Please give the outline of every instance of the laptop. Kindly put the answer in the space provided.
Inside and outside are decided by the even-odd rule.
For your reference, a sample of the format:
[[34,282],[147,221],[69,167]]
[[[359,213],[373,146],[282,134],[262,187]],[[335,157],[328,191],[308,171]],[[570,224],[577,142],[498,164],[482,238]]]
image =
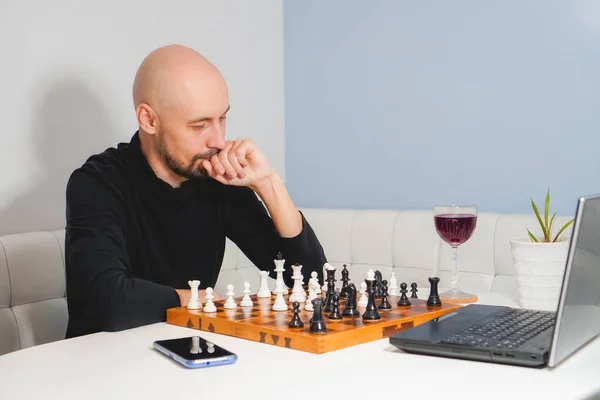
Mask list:
[[388,338],[391,344],[409,353],[456,358],[529,367],[555,367],[595,339],[600,333],[600,194],[579,198],[560,296],[557,311],[539,311],[500,306],[470,304],[446,315],[398,333]]

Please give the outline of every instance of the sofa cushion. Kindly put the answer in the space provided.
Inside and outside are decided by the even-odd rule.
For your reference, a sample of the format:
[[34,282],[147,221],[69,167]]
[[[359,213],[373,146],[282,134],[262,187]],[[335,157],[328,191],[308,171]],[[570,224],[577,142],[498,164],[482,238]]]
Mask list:
[[68,315],[66,297],[52,299],[39,301],[20,305],[13,307],[14,317],[16,321],[20,339],[21,348],[25,348],[58,340],[65,337]]
[[31,233],[10,235],[2,238],[2,243],[5,251],[8,267],[11,289],[11,305],[13,306],[44,300],[65,297],[65,276],[61,248],[56,236],[51,232],[33,232]]
[[19,334],[15,317],[11,308],[0,308],[0,355],[21,349],[20,343]]
[[326,257],[330,263],[349,263],[351,260],[351,237],[353,230],[354,219],[357,212],[356,210],[318,209],[302,209],[303,214],[319,238],[323,246]]
[[396,219],[393,234],[393,265],[413,269],[415,268],[430,272],[433,271],[438,262],[438,258],[441,245],[441,240],[436,232],[431,211],[416,210],[409,212],[400,212]]
[[11,290],[9,276],[7,261],[5,252],[1,240],[0,243],[0,309],[11,306]]

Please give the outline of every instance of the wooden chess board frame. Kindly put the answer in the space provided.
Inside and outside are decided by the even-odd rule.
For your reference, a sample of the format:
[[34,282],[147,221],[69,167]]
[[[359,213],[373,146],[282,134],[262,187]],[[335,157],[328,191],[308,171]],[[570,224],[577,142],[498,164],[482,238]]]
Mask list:
[[[314,312],[301,309],[299,316],[304,324],[303,328],[289,328],[288,324],[293,314],[290,303],[287,311],[272,311],[275,296],[261,299],[252,294],[253,307],[239,307],[241,297],[235,299],[238,306],[233,309],[224,309],[224,300],[215,301],[217,313],[206,313],[202,310],[192,310],[182,307],[167,309],[166,322],[174,325],[231,336],[276,346],[317,354],[325,353],[389,337],[401,331],[439,317],[462,307],[456,304],[443,304],[437,307],[426,306],[426,300],[410,298],[411,306],[400,307],[396,304],[401,296],[387,296],[393,308],[389,310],[379,310],[382,318],[377,321],[363,321],[364,306],[357,308],[361,315],[354,317],[344,317],[340,320],[332,320],[328,318],[328,312],[323,311],[328,332],[324,333],[310,333],[310,320]],[[340,299],[340,312],[344,310],[345,299]],[[287,303],[288,295],[284,295]],[[375,304],[379,305],[379,298]]]

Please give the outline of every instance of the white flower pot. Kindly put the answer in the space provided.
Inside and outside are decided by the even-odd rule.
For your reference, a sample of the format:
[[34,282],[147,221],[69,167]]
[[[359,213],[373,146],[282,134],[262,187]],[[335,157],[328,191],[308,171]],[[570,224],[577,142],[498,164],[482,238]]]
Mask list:
[[511,249],[520,305],[526,309],[556,311],[560,294],[568,253],[570,238],[565,238],[553,243],[535,243],[528,239],[520,240],[510,240]]

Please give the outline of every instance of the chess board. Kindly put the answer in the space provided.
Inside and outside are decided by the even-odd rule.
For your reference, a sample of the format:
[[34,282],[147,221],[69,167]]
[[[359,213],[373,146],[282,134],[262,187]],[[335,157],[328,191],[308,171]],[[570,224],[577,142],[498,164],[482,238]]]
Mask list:
[[[236,337],[276,346],[318,354],[329,352],[388,337],[406,329],[439,317],[461,307],[455,304],[443,304],[437,307],[426,306],[426,299],[418,299],[410,298],[412,305],[402,307],[396,306],[400,296],[387,296],[393,308],[389,310],[379,310],[382,318],[376,321],[363,321],[362,316],[365,308],[357,308],[361,315],[354,317],[344,317],[340,320],[332,320],[327,317],[329,313],[324,311],[327,333],[313,333],[309,331],[312,312],[302,309],[299,315],[304,324],[303,328],[289,328],[288,324],[293,315],[291,304],[287,311],[272,311],[275,296],[268,298],[258,298],[252,294],[253,307],[239,307],[241,298],[236,298],[237,307],[233,309],[223,309],[224,300],[216,301],[217,313],[206,313],[201,310],[191,310],[184,307],[174,308],[167,310],[166,322],[171,324]],[[344,300],[341,298],[340,313],[344,308]]]

